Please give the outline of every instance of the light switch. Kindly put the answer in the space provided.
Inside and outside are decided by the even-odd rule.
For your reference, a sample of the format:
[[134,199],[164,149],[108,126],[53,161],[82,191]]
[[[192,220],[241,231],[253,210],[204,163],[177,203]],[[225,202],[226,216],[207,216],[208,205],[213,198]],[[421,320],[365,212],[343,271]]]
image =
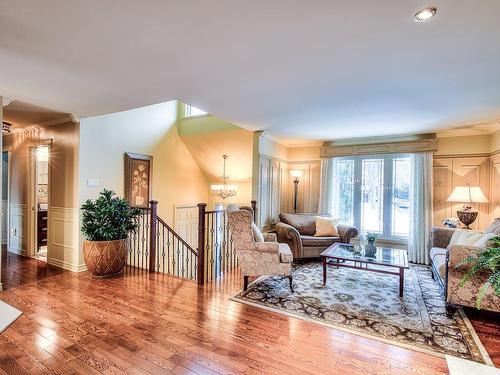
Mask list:
[[88,178],[87,181],[87,186],[90,187],[99,187],[100,185],[100,183],[99,178]]

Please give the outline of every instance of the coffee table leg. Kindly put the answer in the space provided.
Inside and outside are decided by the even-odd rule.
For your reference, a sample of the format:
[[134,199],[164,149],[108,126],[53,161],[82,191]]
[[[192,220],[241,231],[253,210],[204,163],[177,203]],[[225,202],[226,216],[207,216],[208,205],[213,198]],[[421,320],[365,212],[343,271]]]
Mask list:
[[399,275],[399,296],[402,297],[403,297],[404,281],[404,268],[400,268]]
[[323,285],[326,285],[327,269],[327,258],[325,257],[323,257]]

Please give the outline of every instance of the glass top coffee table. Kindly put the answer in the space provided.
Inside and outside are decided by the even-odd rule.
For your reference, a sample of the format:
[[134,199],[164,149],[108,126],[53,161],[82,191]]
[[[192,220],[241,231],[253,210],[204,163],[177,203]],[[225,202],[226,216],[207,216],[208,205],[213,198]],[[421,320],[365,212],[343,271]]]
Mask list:
[[[341,267],[350,268],[399,276],[399,296],[403,297],[404,277],[404,270],[409,268],[406,250],[381,247],[377,247],[374,256],[366,256],[365,247],[356,246],[348,244],[339,243],[335,243],[321,253],[323,265],[323,285],[326,285],[327,271],[327,265],[330,264],[336,267]],[[389,270],[385,267],[399,269],[394,271]],[[372,266],[385,266],[383,268]]]

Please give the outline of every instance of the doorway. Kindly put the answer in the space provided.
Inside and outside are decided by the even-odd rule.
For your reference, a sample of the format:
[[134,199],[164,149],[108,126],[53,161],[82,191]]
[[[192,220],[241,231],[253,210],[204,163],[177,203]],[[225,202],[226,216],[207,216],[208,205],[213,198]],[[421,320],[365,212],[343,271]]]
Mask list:
[[45,144],[36,146],[31,149],[31,163],[32,167],[31,180],[31,209],[32,215],[30,235],[31,233],[31,256],[39,260],[47,262],[49,221],[48,219],[49,205],[49,183],[50,145]]

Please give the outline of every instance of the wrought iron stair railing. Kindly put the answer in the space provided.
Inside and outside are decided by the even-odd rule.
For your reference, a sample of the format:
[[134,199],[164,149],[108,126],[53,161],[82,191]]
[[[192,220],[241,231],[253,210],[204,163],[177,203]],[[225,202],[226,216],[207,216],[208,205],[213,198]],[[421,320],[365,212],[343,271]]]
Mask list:
[[[206,211],[207,203],[198,203],[198,233],[197,250],[191,246],[163,220],[157,214],[158,201],[150,201],[150,207],[140,209],[142,213],[138,218],[138,230],[130,233],[128,241],[129,251],[127,262],[128,266],[146,270],[150,272],[158,272],[195,281],[200,285],[220,277],[225,273],[237,267],[238,263],[234,249],[228,225],[227,214],[225,210]],[[252,208],[256,211],[256,202],[252,200]]]

